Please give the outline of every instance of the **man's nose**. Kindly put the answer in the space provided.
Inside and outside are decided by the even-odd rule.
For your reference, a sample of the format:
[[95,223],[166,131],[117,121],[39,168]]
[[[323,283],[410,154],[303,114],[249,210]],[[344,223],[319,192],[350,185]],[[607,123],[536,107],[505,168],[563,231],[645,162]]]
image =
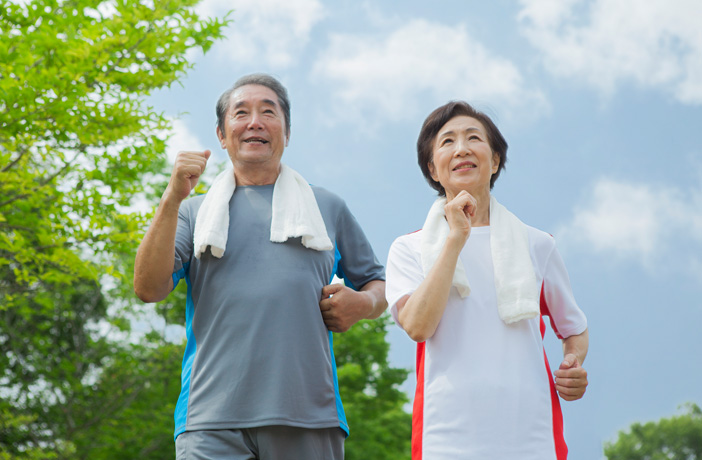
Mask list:
[[252,112],[249,121],[247,128],[250,129],[259,129],[263,128],[263,124],[262,123],[260,114],[256,112]]

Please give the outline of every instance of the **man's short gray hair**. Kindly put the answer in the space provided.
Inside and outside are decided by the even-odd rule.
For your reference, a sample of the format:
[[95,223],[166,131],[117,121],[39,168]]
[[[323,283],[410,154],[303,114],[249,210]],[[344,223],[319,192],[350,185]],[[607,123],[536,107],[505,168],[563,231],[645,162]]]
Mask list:
[[229,108],[231,94],[239,88],[246,85],[259,85],[264,86],[272,90],[276,95],[280,106],[284,114],[285,122],[285,129],[286,137],[289,137],[291,124],[290,117],[290,102],[286,88],[273,76],[263,73],[254,73],[242,77],[237,80],[234,85],[223,93],[218,100],[216,107],[217,125],[221,133],[225,135],[224,128],[224,122],[226,114]]

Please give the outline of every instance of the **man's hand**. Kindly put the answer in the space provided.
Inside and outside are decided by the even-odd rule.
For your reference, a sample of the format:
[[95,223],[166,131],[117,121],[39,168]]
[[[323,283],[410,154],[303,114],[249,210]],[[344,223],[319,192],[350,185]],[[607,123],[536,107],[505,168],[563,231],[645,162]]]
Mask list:
[[567,401],[573,401],[582,398],[586,390],[588,383],[586,370],[582,368],[575,354],[566,354],[558,370],[554,373],[555,377],[555,382],[556,388],[561,398]]
[[322,298],[320,302],[320,308],[324,322],[328,329],[334,332],[346,332],[354,324],[360,320],[369,316],[373,310],[373,298],[369,293],[362,291],[356,291],[341,284],[325,285],[322,290]]
[[209,149],[204,151],[181,151],[177,154],[169,183],[168,188],[175,198],[181,201],[187,198],[196,185],[200,177],[204,171],[208,160],[211,154]]

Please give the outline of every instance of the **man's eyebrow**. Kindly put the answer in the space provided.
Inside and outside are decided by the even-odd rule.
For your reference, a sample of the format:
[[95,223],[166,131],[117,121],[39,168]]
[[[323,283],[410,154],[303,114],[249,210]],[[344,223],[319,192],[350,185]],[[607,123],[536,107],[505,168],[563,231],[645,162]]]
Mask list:
[[[274,101],[270,99],[262,99],[261,102],[266,105],[270,105],[276,107],[277,107],[277,103]],[[247,102],[249,101],[241,100],[237,102],[236,102],[234,106],[232,107],[237,108],[238,108],[249,103]]]

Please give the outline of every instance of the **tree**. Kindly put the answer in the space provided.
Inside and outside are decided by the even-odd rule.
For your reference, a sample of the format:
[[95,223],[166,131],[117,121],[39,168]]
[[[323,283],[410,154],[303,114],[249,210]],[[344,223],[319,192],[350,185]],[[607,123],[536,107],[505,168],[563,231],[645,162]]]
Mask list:
[[[155,202],[163,190],[165,159],[163,133],[170,123],[145,103],[150,92],[176,82],[187,68],[186,52],[193,48],[208,49],[228,20],[200,20],[191,8],[198,0],[109,0],[32,0],[21,4],[0,0],[0,351],[0,459],[156,459],[172,457],[173,408],[179,391],[182,344],[169,344],[157,330],[140,337],[130,334],[130,318],[144,308],[134,306],[131,282],[135,250],[150,214],[134,210],[137,202]],[[353,434],[347,444],[347,458],[386,459],[409,457],[410,417],[402,409],[407,397],[397,388],[408,372],[387,366],[386,320],[359,323],[346,334],[335,335],[340,384]],[[168,323],[182,323],[185,302],[182,287],[154,309]]]
[[404,411],[403,406],[408,402],[407,397],[399,388],[408,375],[408,370],[389,367],[388,360],[389,345],[386,340],[387,327],[390,322],[389,316],[385,315],[376,320],[365,320],[358,323],[344,334],[334,334],[334,348],[340,391],[351,433],[345,444],[346,460],[383,460],[410,459],[411,428],[411,415]]
[[[226,20],[201,20],[192,10],[198,0],[170,0],[166,2],[115,0],[34,0],[22,5],[0,0],[0,350],[0,458],[85,458],[84,434],[125,410],[150,384],[143,370],[169,349],[161,343],[114,340],[127,338],[133,302],[124,295],[132,290],[130,266],[138,240],[136,236],[148,218],[147,213],[134,211],[134,205],[155,193],[151,186],[165,167],[163,132],[169,129],[169,121],[146,104],[146,97],[155,90],[173,84],[189,68],[185,52],[193,48],[208,49],[220,36]],[[103,390],[109,386],[115,391],[107,395]]]
[[688,404],[684,413],[680,415],[662,419],[657,422],[635,423],[626,431],[621,431],[616,441],[605,445],[604,451],[608,460],[702,460],[702,410],[696,404]]

